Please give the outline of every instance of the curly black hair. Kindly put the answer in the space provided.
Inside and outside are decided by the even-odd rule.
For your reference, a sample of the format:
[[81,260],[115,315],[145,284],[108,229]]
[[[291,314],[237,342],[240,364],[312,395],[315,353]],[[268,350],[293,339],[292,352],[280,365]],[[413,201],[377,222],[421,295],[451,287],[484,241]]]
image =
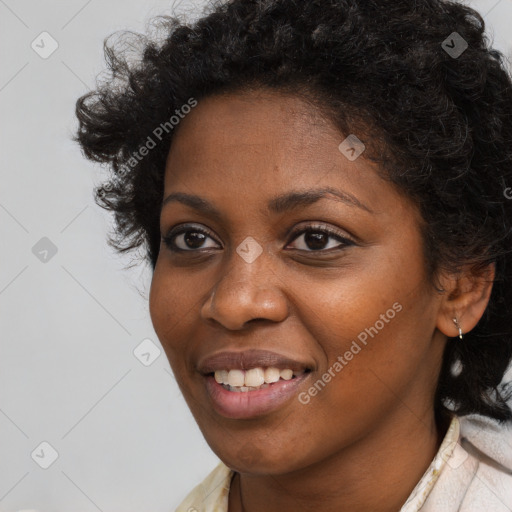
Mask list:
[[[501,382],[512,356],[512,200],[508,199],[512,178],[512,81],[502,54],[490,46],[481,14],[465,5],[443,0],[235,0],[211,3],[201,17],[190,22],[173,15],[154,18],[163,30],[161,39],[122,30],[120,39],[107,38],[104,43],[108,73],[95,90],[82,96],[75,104],[79,125],[75,138],[87,158],[110,167],[109,179],[95,189],[96,204],[115,213],[115,231],[109,235],[109,244],[121,253],[142,247],[154,271],[160,248],[159,214],[163,196],[165,162],[180,121],[201,99],[211,95],[265,88],[302,97],[320,110],[343,133],[365,134],[366,158],[378,163],[383,176],[419,205],[424,222],[423,236],[428,272],[434,286],[440,268],[456,272],[468,265],[477,273],[494,262],[496,273],[489,305],[477,326],[460,341],[452,340],[446,347],[435,399],[436,416],[449,410],[459,415],[482,414],[503,422],[512,419],[505,386]],[[129,58],[136,49],[141,50],[136,58]]]

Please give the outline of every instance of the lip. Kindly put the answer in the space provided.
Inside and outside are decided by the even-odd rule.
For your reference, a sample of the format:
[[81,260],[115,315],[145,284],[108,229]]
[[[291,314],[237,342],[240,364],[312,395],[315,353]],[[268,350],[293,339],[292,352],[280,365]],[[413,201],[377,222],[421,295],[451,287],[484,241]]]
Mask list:
[[[199,360],[197,369],[205,380],[206,389],[214,409],[218,414],[231,419],[248,419],[267,414],[283,406],[298,394],[298,389],[310,376],[315,367],[313,363],[295,360],[285,355],[270,351],[258,349],[250,349],[242,351],[223,351]],[[272,367],[280,369],[289,369],[302,374],[287,380],[282,379],[262,389],[244,392],[234,392],[226,389],[216,381],[213,374],[218,370],[247,370],[258,367],[265,368]]]
[[288,380],[280,380],[263,389],[244,392],[235,392],[227,390],[220,384],[216,382],[214,377],[210,375],[205,376],[207,390],[213,405],[214,410],[219,414],[227,418],[234,419],[249,419],[268,414],[283,406],[298,394],[298,389],[311,377],[311,372],[306,372],[301,375]]
[[223,351],[200,360],[196,368],[204,377],[219,370],[229,370],[233,369],[246,370],[259,367],[265,368],[272,367],[280,369],[290,369],[296,372],[313,369],[313,365],[292,359],[286,356],[270,351],[254,349],[236,352],[234,351]]

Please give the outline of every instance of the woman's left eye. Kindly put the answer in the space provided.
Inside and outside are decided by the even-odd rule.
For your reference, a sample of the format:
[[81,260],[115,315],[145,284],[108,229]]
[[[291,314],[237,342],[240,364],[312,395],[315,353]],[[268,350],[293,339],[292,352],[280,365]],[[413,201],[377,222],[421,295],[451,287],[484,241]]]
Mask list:
[[[291,235],[293,241],[303,239],[302,243],[302,247],[295,247],[295,249],[307,252],[319,252],[328,251],[334,249],[340,249],[356,244],[341,233],[325,226],[317,225],[313,225],[305,228],[298,229]],[[163,241],[171,252],[198,252],[199,249],[211,249],[220,244],[214,239],[213,239],[208,231],[202,228],[194,226],[185,226],[171,232],[168,236],[163,237]],[[208,246],[203,245],[207,239],[213,240],[216,244]],[[329,246],[329,239],[338,240],[337,244]]]
[[[333,249],[341,249],[355,244],[353,241],[344,236],[340,232],[324,226],[308,226],[307,228],[303,228],[295,232],[293,235],[301,234],[292,240],[303,240],[302,247],[296,248],[299,250],[303,250],[307,252],[318,252],[327,251]],[[328,239],[334,239],[340,243],[329,246]]]

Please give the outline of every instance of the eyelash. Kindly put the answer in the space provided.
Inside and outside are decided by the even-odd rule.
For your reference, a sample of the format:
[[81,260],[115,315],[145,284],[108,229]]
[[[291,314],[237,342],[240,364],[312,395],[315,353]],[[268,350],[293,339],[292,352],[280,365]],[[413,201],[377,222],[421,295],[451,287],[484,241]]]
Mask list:
[[[293,231],[290,235],[292,242],[296,240],[299,235],[310,233],[319,233],[326,234],[333,238],[337,239],[342,244],[339,246],[334,248],[317,250],[307,250],[297,249],[297,250],[310,253],[325,253],[355,245],[355,242],[343,236],[337,231],[326,226],[318,225],[311,225],[309,226],[299,228]],[[202,249],[181,249],[176,246],[175,239],[178,236],[187,232],[200,233],[216,241],[207,230],[196,226],[185,225],[175,231],[171,231],[163,240],[168,249],[176,253],[195,253],[203,251]]]

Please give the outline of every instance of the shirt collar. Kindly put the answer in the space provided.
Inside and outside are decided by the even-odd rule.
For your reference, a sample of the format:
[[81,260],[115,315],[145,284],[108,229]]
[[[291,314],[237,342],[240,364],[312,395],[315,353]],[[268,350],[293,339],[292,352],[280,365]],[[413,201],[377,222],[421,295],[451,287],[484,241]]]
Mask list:
[[457,453],[457,443],[459,439],[460,431],[460,423],[458,417],[453,415],[448,429],[437,453],[432,462],[421,479],[415,487],[406,502],[399,511],[402,512],[416,512],[420,510],[434,486],[447,462],[451,458]]

